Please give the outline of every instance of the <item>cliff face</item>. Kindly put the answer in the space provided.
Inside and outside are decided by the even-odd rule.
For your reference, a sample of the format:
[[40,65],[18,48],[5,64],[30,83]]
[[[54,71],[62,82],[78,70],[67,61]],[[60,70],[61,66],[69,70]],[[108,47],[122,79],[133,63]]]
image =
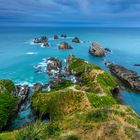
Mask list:
[[14,111],[16,111],[17,104],[18,100],[18,98],[14,96],[14,91],[15,93],[16,89],[13,82],[9,80],[0,80],[0,130],[5,126],[8,120],[12,113],[13,115]]
[[[138,115],[130,108],[126,106],[119,104],[112,96],[111,91],[118,85],[114,78],[109,74],[97,66],[89,63],[81,59],[74,57],[72,54],[68,59],[67,70],[69,73],[76,77],[78,83],[74,84],[66,84],[59,86],[51,92],[42,92],[36,93],[32,96],[31,100],[31,104],[33,113],[37,114],[41,118],[50,117],[50,122],[46,124],[40,120],[39,120],[34,123],[19,130],[14,131],[9,133],[4,133],[0,135],[0,137],[3,140],[19,140],[31,139],[48,140],[97,140],[118,140],[139,139],[140,131],[140,119]],[[64,81],[68,83],[70,82]]]

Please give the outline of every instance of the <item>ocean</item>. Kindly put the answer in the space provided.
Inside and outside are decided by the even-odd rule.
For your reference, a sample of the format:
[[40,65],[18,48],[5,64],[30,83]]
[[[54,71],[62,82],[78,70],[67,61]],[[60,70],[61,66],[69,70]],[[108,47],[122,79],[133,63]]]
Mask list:
[[[140,67],[132,66],[135,64],[140,64],[140,28],[88,28],[80,27],[78,28],[74,27],[66,28],[58,27],[60,28],[48,27],[0,27],[0,79],[9,79],[13,80],[17,84],[27,84],[32,85],[37,82],[43,83],[47,83],[49,79],[45,72],[41,73],[35,73],[37,65],[45,66],[44,59],[51,57],[56,57],[64,61],[69,54],[73,54],[77,57],[82,58],[90,62],[98,65],[104,69],[104,70],[109,71],[104,64],[104,59],[105,59],[114,63],[120,64],[130,69],[134,70],[140,74]],[[140,114],[140,93],[131,92],[127,91],[121,91],[120,95],[124,104],[131,106],[136,112]],[[91,56],[88,52],[89,47],[91,44],[91,42],[97,42],[102,45],[102,47],[111,49],[113,51],[110,53],[108,53],[106,57],[97,57]],[[50,47],[46,48],[41,47],[41,45],[34,45],[32,40],[36,37],[40,37],[44,35],[46,35],[49,39]],[[63,41],[67,42],[73,46],[74,50],[65,50],[67,51],[58,50],[58,44]],[[53,40],[53,36],[56,34],[57,35],[65,34],[69,35],[67,39],[63,39]],[[82,42],[79,44],[72,43],[71,40],[74,37],[78,37]],[[27,111],[24,115],[28,114]]]

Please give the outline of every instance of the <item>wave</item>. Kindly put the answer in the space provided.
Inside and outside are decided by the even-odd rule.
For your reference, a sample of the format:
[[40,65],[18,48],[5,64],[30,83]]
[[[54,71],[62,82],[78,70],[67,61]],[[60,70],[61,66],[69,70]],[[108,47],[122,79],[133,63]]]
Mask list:
[[28,55],[37,55],[39,53],[37,52],[28,52],[24,54]]

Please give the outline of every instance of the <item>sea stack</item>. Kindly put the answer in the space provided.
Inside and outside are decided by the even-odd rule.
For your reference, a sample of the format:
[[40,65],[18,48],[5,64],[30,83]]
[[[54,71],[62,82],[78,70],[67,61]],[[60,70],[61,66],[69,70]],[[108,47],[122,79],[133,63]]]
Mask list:
[[63,50],[72,49],[73,49],[73,47],[67,43],[66,42],[62,42],[61,44],[60,42],[59,49]]
[[58,35],[54,35],[54,39],[59,39]]
[[79,43],[80,43],[80,41],[78,37],[76,37],[72,39],[72,42]]
[[94,42],[93,44],[92,42],[92,45],[89,50],[89,53],[95,56],[105,56],[105,52],[104,48],[102,48],[99,44]]

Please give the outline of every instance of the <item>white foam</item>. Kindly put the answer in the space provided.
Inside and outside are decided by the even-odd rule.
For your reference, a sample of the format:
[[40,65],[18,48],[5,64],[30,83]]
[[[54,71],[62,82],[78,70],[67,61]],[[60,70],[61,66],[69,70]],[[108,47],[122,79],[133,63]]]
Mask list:
[[35,55],[39,53],[37,52],[28,52],[24,54],[28,55]]

